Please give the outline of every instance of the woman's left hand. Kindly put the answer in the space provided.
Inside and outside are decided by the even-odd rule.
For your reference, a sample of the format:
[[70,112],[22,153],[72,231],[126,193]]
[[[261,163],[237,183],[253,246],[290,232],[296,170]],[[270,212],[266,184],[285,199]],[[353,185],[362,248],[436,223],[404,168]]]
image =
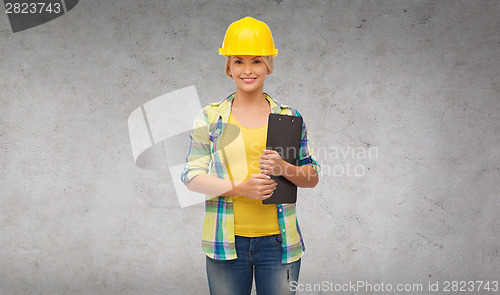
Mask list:
[[262,153],[261,158],[259,161],[259,165],[261,173],[267,175],[278,176],[283,174],[285,167],[287,163],[280,156],[277,151],[271,150],[263,150],[263,155]]

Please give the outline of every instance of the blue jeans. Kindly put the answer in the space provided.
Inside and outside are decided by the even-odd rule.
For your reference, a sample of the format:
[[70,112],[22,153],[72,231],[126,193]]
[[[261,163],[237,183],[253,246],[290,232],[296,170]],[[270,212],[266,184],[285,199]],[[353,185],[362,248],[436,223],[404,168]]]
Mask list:
[[290,283],[298,280],[300,268],[300,259],[292,263],[284,264],[281,263],[282,248],[281,244],[282,238],[280,234],[268,236],[250,238],[248,237],[236,236],[235,240],[237,255],[237,259],[231,260],[215,260],[206,256],[206,262],[207,274],[210,292],[211,295],[249,295],[251,292],[253,278],[255,269],[255,280],[256,290],[258,295],[265,295],[270,294],[275,295],[296,294],[291,289]]

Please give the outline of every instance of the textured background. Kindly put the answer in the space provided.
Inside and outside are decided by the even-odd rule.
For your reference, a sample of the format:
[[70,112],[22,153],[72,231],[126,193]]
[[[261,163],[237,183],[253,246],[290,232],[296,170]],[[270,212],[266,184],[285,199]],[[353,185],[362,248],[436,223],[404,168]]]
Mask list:
[[[266,82],[265,90],[276,99],[301,110],[323,169],[318,187],[300,190],[298,215],[307,248],[302,264],[301,284],[366,280],[371,283],[422,283],[427,288],[428,281],[500,279],[500,224],[499,220],[500,172],[500,3],[496,1],[243,1],[83,1],[67,14],[41,26],[13,34],[5,14],[0,15],[0,294],[207,294],[203,252],[200,247],[203,205],[180,209],[169,178],[134,166],[127,130],[127,116],[141,104],[165,93],[196,84],[202,105],[225,98],[235,87],[223,72],[224,60],[217,52],[228,24],[247,15],[265,21],[271,28],[279,51],[275,71]],[[370,157],[335,152],[376,150]],[[357,176],[346,171],[356,165]]]

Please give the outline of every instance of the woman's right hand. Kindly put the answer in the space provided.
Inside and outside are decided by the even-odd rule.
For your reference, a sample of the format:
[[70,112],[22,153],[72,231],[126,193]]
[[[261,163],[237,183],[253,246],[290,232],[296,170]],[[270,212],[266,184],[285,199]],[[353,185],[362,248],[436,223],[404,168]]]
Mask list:
[[264,200],[271,197],[277,185],[275,181],[268,176],[263,174],[252,174],[249,178],[238,185],[239,195],[247,197],[258,200]]

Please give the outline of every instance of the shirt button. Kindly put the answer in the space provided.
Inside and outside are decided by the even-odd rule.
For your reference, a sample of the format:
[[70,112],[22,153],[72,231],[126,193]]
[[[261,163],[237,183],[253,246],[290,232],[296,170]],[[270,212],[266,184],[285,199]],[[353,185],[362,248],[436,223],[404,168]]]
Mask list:
[[279,212],[282,212],[282,209],[279,209]]
[[281,230],[284,232],[285,232],[285,229]]

